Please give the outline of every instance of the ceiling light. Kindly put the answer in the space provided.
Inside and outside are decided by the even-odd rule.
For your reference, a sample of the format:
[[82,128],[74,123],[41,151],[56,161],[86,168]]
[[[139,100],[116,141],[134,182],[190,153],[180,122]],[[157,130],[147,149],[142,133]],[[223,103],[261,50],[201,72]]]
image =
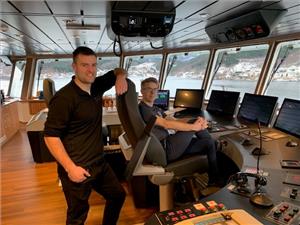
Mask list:
[[67,23],[66,25],[66,29],[73,30],[100,30],[100,24],[87,24],[71,23]]
[[182,41],[179,42],[181,43],[197,43],[207,40],[203,38],[189,38],[191,39],[186,39]]
[[202,19],[208,18],[209,14],[207,13],[201,13],[199,14],[201,18],[204,18]]

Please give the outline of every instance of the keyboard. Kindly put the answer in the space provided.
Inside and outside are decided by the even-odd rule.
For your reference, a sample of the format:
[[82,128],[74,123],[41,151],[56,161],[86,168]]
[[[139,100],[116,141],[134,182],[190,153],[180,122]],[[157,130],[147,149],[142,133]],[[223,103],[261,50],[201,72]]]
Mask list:
[[186,110],[188,109],[180,111],[174,113],[174,117],[177,118],[191,117],[195,118],[199,116],[202,116],[203,115],[202,111],[196,110]]

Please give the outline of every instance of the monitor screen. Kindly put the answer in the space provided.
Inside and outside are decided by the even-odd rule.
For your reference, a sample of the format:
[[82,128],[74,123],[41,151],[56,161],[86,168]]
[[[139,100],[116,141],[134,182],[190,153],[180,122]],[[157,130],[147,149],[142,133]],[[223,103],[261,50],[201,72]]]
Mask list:
[[249,121],[255,122],[259,120],[261,124],[266,126],[270,124],[271,119],[274,112],[277,101],[278,98],[273,96],[256,95],[254,94],[245,93],[244,97],[239,110],[238,117]]
[[192,109],[202,109],[202,105],[204,93],[204,90],[202,89],[177,89],[176,91],[174,103],[174,108],[179,107],[187,108]]
[[240,93],[239,92],[227,91],[216,90],[212,90],[209,100],[206,110],[210,112],[210,113],[227,116],[233,116],[238,102]]
[[300,115],[300,100],[286,99],[284,99],[284,101],[282,105],[278,115],[274,126],[275,128],[300,138],[300,119],[299,121]]
[[169,90],[158,90],[157,95],[157,97],[154,102],[154,105],[163,109],[164,110],[168,110],[169,104]]

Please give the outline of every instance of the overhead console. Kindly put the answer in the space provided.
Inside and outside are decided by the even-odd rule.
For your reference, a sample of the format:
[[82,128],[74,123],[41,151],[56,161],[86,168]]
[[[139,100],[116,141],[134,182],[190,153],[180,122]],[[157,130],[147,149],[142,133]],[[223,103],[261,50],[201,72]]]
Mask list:
[[174,4],[172,1],[128,1],[120,1],[116,2],[111,2],[109,5],[108,12],[110,16],[107,23],[108,31],[108,35],[113,41],[116,35],[124,37],[128,40],[140,40],[141,38],[158,37],[164,37],[169,34],[172,30],[176,14]]
[[246,40],[264,37],[268,36],[279,20],[287,11],[283,9],[259,9],[227,20],[223,20],[217,23],[212,24],[205,27],[205,31],[212,41],[219,43],[233,42]]

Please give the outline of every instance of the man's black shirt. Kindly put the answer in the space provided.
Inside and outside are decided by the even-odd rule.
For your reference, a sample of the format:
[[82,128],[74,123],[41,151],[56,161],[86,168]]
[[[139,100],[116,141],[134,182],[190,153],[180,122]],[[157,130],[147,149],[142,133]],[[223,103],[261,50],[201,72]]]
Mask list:
[[45,124],[44,135],[48,137],[59,137],[61,140],[69,156],[74,162],[76,165],[87,166],[96,161],[103,156],[102,129],[102,99],[103,93],[111,88],[115,84],[116,78],[112,70],[104,75],[96,78],[91,87],[91,95],[81,89],[76,84],[73,80],[57,92],[50,102],[47,120]]

